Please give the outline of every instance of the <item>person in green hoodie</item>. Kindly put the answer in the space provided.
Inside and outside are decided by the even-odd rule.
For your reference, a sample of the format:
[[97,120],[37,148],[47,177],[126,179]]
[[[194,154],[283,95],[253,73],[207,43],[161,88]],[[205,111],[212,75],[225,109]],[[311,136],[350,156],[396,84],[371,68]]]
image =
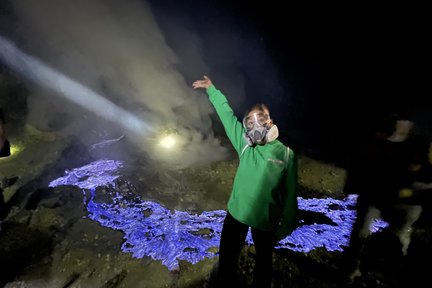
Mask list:
[[298,212],[297,193],[298,181],[297,158],[293,150],[286,146],[277,139],[279,134],[277,127],[271,119],[268,107],[263,104],[256,104],[248,110],[242,122],[238,120],[224,95],[214,86],[208,77],[204,75],[204,79],[195,81],[192,86],[196,89],[204,88],[222,123],[228,137],[239,157],[239,163],[234,180],[232,190],[227,207],[227,214],[224,220],[221,236],[219,252],[219,277],[222,285],[234,284],[236,278],[238,259],[250,226],[256,251],[256,263],[254,271],[254,287],[270,287],[272,279],[272,261],[274,245],[280,240],[289,235],[298,225]]

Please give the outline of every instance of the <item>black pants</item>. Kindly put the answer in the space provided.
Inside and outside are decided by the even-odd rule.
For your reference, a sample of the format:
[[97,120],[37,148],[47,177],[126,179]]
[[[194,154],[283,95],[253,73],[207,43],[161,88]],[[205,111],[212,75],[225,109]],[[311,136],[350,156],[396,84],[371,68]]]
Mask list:
[[[242,223],[233,218],[228,211],[224,222],[221,237],[219,253],[219,272],[221,283],[224,287],[231,287],[237,280],[238,259],[245,242],[249,226]],[[274,233],[270,231],[265,231],[252,228],[252,235],[256,251],[256,261],[254,273],[254,286],[259,287],[271,287],[272,276],[273,252],[275,242]]]
[[365,231],[369,231],[369,223],[368,213],[371,207],[374,207],[379,210],[381,218],[382,219],[390,224],[387,230],[393,233],[402,227],[405,222],[406,212],[398,208],[395,202],[390,200],[384,201],[380,201],[372,200],[367,197],[360,195],[358,198],[356,208],[356,219],[354,223],[350,237],[349,247],[345,250],[345,262],[344,267],[348,273],[350,273],[359,268],[360,260],[364,251],[368,237],[361,232]]

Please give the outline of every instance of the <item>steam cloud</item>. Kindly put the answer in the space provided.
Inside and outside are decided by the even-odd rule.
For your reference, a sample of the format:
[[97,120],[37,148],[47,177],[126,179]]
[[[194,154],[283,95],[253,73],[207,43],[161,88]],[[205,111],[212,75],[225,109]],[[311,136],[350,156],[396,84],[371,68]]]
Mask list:
[[[187,19],[167,13],[156,18],[150,5],[146,1],[84,0],[71,1],[61,0],[49,0],[35,1],[15,0],[10,2],[15,18],[15,33],[23,50],[74,80],[142,119],[156,129],[175,128],[187,141],[181,153],[162,155],[158,153],[149,153],[157,159],[174,161],[181,166],[208,163],[226,158],[227,151],[213,133],[211,116],[214,112],[206,96],[192,89],[191,82],[212,70],[221,72],[231,79],[224,86],[234,98],[229,100],[234,107],[240,107],[245,100],[244,77],[240,71],[232,68],[236,66],[235,60],[239,54],[239,41],[230,29],[222,26],[221,31],[212,30],[211,40],[205,41],[224,43],[225,52],[209,59],[204,57],[203,41]],[[63,128],[63,132],[79,135],[83,142],[93,144],[105,137],[115,137],[129,133],[111,121],[102,118],[102,114],[96,115],[61,97],[55,97],[57,92],[47,90],[35,85],[28,100],[29,110],[28,121],[41,127],[52,125]],[[138,142],[143,141],[140,135],[126,135]],[[149,152],[148,141],[144,141],[141,150]],[[220,49],[215,44],[211,49]]]

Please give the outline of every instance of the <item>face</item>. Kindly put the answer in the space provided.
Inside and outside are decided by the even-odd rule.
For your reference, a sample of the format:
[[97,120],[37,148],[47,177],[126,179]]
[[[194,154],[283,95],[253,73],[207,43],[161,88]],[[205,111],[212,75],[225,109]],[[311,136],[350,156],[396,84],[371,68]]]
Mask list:
[[410,132],[413,126],[413,122],[406,120],[398,120],[396,123],[395,133],[399,134],[400,135],[408,135]]
[[244,127],[248,129],[252,129],[253,128],[255,124],[257,124],[261,126],[264,126],[272,123],[272,122],[269,116],[269,112],[267,111],[263,112],[259,110],[253,110],[244,118],[243,123]]
[[396,142],[400,142],[405,141],[408,137],[413,127],[413,122],[406,120],[398,120],[396,123],[394,132],[388,139],[391,141]]

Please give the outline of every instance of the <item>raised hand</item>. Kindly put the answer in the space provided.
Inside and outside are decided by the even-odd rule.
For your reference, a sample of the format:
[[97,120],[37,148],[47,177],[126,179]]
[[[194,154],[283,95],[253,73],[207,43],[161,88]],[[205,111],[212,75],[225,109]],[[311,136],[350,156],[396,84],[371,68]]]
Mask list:
[[212,85],[212,83],[210,79],[205,75],[203,80],[196,80],[192,85],[194,89],[200,88],[204,88],[206,89]]

